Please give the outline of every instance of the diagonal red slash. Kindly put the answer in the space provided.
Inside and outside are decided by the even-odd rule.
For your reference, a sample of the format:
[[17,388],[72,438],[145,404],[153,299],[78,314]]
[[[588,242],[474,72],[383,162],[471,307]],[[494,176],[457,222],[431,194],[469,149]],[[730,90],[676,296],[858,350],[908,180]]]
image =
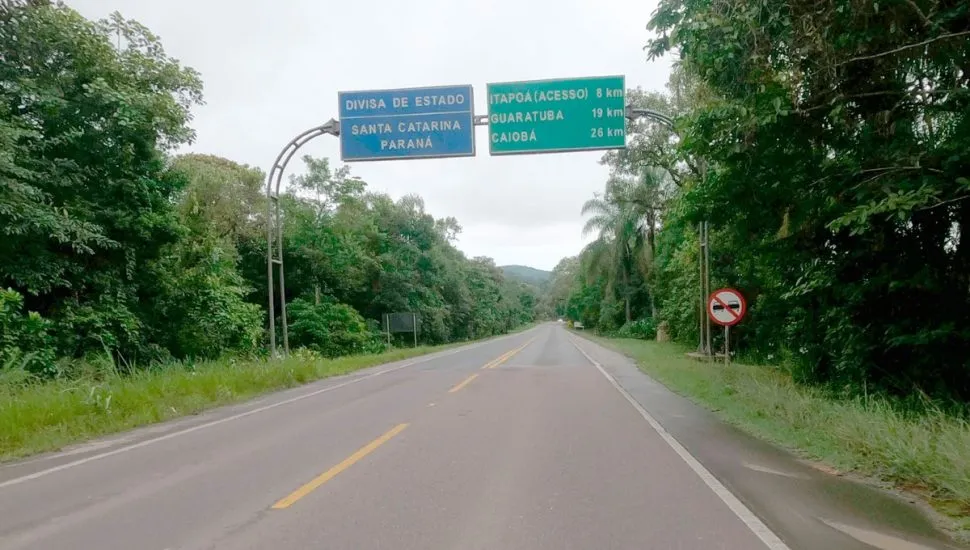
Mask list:
[[726,310],[732,315],[734,319],[739,319],[740,315],[733,310],[728,304],[723,301],[715,294],[713,297],[716,302],[717,302]]

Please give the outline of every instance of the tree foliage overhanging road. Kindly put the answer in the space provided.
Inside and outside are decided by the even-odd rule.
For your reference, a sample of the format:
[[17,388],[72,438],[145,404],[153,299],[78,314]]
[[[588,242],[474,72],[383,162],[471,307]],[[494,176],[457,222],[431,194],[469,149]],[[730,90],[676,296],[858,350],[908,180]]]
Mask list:
[[[266,319],[266,203],[263,172],[222,158],[196,154],[172,157],[175,148],[192,142],[191,107],[202,102],[201,76],[166,55],[159,40],[146,28],[116,14],[106,21],[90,22],[68,7],[40,0],[2,2],[0,10],[0,368],[22,368],[41,375],[57,375],[72,365],[70,359],[109,352],[119,364],[145,366],[157,361],[213,357],[226,353],[259,353],[264,347]],[[416,195],[397,200],[368,190],[366,183],[321,159],[305,158],[307,173],[291,180],[282,199],[291,342],[329,356],[383,350],[378,321],[385,312],[416,312],[421,320],[420,341],[432,344],[502,333],[535,318],[536,288],[506,280],[490,258],[467,258],[451,244],[461,229],[454,218],[434,219]]]
[[711,222],[711,285],[736,285],[749,296],[750,314],[736,330],[738,342],[747,354],[790,365],[800,379],[909,394],[919,391],[970,400],[970,241],[963,236],[970,223],[970,6],[966,2],[926,0],[878,2],[729,1],[662,0],[648,27],[658,36],[646,48],[653,57],[672,52],[679,57],[665,95],[631,91],[634,104],[674,115],[680,140],[666,128],[646,123],[635,124],[630,148],[603,157],[613,173],[604,193],[588,203],[589,226],[600,236],[577,257],[563,260],[556,269],[549,302],[558,312],[593,326],[630,335],[651,335],[661,321],[672,337],[688,343],[697,341],[698,261],[697,222]]

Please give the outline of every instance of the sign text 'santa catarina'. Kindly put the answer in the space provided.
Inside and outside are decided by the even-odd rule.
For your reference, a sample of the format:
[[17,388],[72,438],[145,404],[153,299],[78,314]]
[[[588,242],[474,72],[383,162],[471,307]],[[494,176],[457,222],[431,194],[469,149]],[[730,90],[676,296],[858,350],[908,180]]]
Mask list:
[[445,86],[441,87],[355,92],[341,92],[338,97],[341,123],[340,140],[342,161],[350,161],[475,156],[472,86]]

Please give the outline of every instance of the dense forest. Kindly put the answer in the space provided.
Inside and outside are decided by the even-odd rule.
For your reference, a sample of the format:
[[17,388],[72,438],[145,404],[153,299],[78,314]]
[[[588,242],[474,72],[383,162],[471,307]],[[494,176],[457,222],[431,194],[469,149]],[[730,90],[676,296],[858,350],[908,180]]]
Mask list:
[[[106,21],[90,22],[68,7],[41,0],[3,0],[0,11],[0,369],[23,369],[44,377],[64,374],[89,355],[107,356],[130,369],[168,361],[266,353],[266,217],[265,175],[260,170],[212,155],[175,153],[193,142],[192,107],[202,103],[202,76],[168,56],[159,41],[146,27],[116,14]],[[461,229],[454,218],[434,219],[419,196],[396,199],[369,191],[366,183],[324,159],[306,157],[303,175],[291,178],[282,198],[290,343],[329,356],[382,350],[379,322],[383,313],[416,312],[420,321],[419,341],[434,344],[501,334],[536,318],[537,288],[507,279],[488,257],[466,258],[453,244]]]
[[[671,55],[676,61],[665,93],[629,90],[627,103],[667,114],[676,122],[672,129],[648,120],[631,121],[627,148],[603,155],[610,179],[581,209],[592,244],[558,264],[551,275],[519,266],[498,267],[488,258],[467,258],[453,245],[461,227],[454,218],[434,219],[416,195],[393,200],[324,158],[304,158],[305,171],[290,179],[282,199],[290,343],[329,356],[383,349],[378,323],[383,313],[413,311],[420,317],[422,343],[441,343],[501,333],[549,313],[578,320],[605,333],[653,339],[659,329],[675,341],[695,344],[698,336],[698,222],[711,223],[711,286],[733,285],[747,296],[750,311],[731,339],[745,357],[787,367],[799,380],[906,395],[924,393],[970,400],[970,242],[962,238],[970,217],[970,9],[967,2],[922,0],[864,4],[663,0],[648,26],[655,37],[645,46],[650,58]],[[0,368],[21,368],[43,376],[57,376],[88,356],[106,354],[130,368],[174,360],[266,353],[265,175],[257,168],[205,154],[177,154],[193,142],[192,107],[202,104],[202,76],[168,56],[158,38],[140,24],[117,15],[97,23],[48,0],[0,0]]]
[[902,395],[930,394],[970,400],[970,240],[963,238],[970,221],[970,6],[963,1],[815,2],[776,0],[770,2],[662,0],[648,27],[656,37],[645,47],[652,59],[670,53],[677,59],[665,93],[628,92],[634,105],[659,111],[676,119],[674,131],[646,120],[634,123],[628,149],[604,155],[611,176],[604,189],[583,207],[589,233],[598,237],[576,257],[564,259],[556,268],[546,303],[560,313],[606,332],[651,338],[660,325],[671,338],[696,347],[698,335],[698,222],[710,222],[711,287],[734,286],[746,294],[750,311],[731,339],[747,357],[788,367],[798,379],[863,391],[881,390]]

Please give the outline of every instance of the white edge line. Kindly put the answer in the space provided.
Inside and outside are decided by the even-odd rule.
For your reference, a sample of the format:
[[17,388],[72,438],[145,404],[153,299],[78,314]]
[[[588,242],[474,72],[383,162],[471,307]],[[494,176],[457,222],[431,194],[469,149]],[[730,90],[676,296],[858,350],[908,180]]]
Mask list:
[[771,550],[792,550],[784,542],[727,488],[682,445],[651,415],[595,360],[577,343],[574,337],[570,337],[570,341],[611,384],[616,390],[622,394],[625,398],[675,452],[754,534]]
[[19,484],[46,476],[54,473],[158,443],[184,435],[233,421],[357,383],[372,378],[418,364],[472,349],[499,340],[520,335],[527,331],[461,347],[457,349],[428,355],[392,368],[382,370],[304,394],[223,418],[215,420],[115,449],[42,470],[19,477],[0,482],[0,489]]

